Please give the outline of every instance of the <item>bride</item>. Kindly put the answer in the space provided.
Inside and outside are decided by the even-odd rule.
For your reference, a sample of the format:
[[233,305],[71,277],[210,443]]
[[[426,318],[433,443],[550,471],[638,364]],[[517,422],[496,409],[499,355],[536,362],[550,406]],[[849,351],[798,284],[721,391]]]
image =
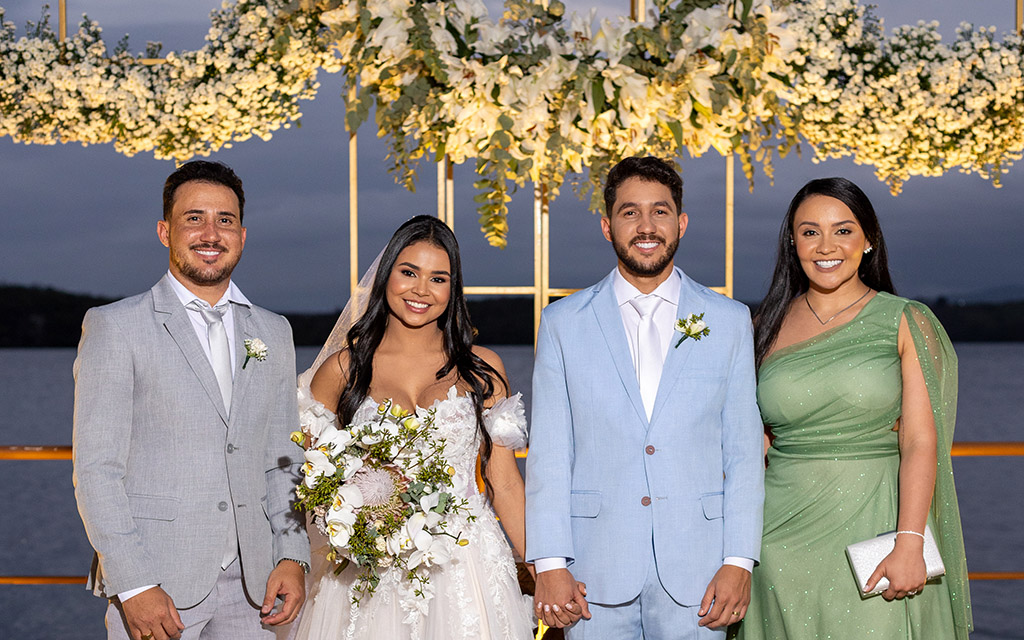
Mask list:
[[[402,589],[399,571],[385,571],[373,595],[354,603],[357,569],[353,564],[335,576],[336,563],[327,560],[327,541],[313,529],[313,571],[309,598],[297,629],[297,638],[400,639],[528,639],[533,633],[529,599],[520,592],[513,557],[501,527],[521,558],[524,551],[524,486],[512,452],[526,445],[526,424],[520,394],[509,398],[503,363],[494,352],[472,344],[473,332],[465,303],[458,246],[452,231],[436,217],[418,215],[401,225],[361,284],[373,283],[368,294],[357,292],[312,368],[300,377],[300,411],[303,432],[314,438],[326,422],[341,426],[369,421],[384,398],[420,414],[434,408],[437,435],[446,439],[445,455],[454,469],[452,493],[469,501],[469,513],[456,516],[450,526],[470,543],[453,548],[451,562],[430,569],[431,596],[427,601]],[[484,496],[477,491],[475,470],[478,456],[486,489]],[[348,330],[348,316],[359,319]]]

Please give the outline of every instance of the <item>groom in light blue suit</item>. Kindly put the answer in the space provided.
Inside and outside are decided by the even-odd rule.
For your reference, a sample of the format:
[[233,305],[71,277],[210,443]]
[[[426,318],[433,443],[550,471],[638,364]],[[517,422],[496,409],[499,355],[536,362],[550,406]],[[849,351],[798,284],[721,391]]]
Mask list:
[[[725,626],[742,620],[749,600],[750,574],[760,551],[763,493],[762,425],[756,403],[751,323],[747,308],[692,281],[671,262],[688,220],[681,208],[682,182],[672,165],[653,157],[623,159],[609,174],[604,192],[606,212],[600,224],[618,257],[617,267],[602,281],[546,308],[541,319],[533,381],[533,410],[526,486],[527,561],[534,562],[537,570],[536,612],[549,626],[566,627],[570,640],[723,638]],[[688,333],[676,329],[677,321],[692,317]]]

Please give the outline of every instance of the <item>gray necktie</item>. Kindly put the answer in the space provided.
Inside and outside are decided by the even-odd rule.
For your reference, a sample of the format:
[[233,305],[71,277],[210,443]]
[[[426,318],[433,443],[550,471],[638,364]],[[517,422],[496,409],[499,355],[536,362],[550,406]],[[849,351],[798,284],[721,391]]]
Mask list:
[[641,315],[637,333],[636,348],[637,372],[643,403],[649,420],[651,418],[663,367],[665,355],[662,350],[662,345],[655,321],[655,313],[661,298],[654,295],[641,295],[628,302]]
[[232,390],[232,372],[228,339],[223,317],[227,310],[227,303],[223,303],[215,308],[211,308],[196,301],[192,301],[186,307],[199,311],[207,324],[210,353],[210,361],[220,389],[226,413],[230,411]]

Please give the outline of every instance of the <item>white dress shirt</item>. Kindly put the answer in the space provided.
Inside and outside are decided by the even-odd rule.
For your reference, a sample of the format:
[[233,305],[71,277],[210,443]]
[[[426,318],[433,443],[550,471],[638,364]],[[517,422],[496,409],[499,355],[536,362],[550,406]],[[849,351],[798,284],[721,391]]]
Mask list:
[[[224,327],[227,333],[232,375],[234,375],[236,346],[233,338],[234,334],[234,320],[233,303],[251,307],[251,303],[241,292],[233,282],[229,281],[228,289],[217,304],[227,303],[227,309],[223,316]],[[187,313],[193,328],[208,360],[211,360],[211,350],[208,335],[208,326],[200,311],[186,308]],[[185,287],[169,270],[165,276],[175,294],[184,306],[194,301],[198,301],[200,306],[211,307],[208,303],[199,298]],[[119,593],[118,598],[123,603],[132,597],[158,585],[148,585]]]
[[[659,338],[663,344],[663,348],[659,351],[667,356],[668,350],[675,333],[675,324],[682,277],[673,269],[668,278],[659,285],[651,294],[661,299],[654,313]],[[624,327],[635,371],[640,371],[636,341],[640,317],[637,311],[629,302],[634,298],[645,295],[623,277],[617,266],[612,275],[612,285]],[[536,558],[534,570],[538,573],[567,567],[567,559],[559,557]],[[755,560],[748,558],[728,556],[723,559],[723,564],[737,566],[752,572]]]

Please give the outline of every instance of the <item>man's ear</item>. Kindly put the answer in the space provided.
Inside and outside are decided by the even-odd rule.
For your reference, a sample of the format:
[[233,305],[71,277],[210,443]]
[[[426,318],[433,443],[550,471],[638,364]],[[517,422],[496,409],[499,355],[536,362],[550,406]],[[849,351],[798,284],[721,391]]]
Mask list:
[[158,237],[160,241],[164,246],[169,248],[169,226],[166,220],[160,219],[157,224]]
[[610,228],[610,222],[607,215],[601,215],[601,224],[602,232],[605,238],[611,243],[612,239]]

